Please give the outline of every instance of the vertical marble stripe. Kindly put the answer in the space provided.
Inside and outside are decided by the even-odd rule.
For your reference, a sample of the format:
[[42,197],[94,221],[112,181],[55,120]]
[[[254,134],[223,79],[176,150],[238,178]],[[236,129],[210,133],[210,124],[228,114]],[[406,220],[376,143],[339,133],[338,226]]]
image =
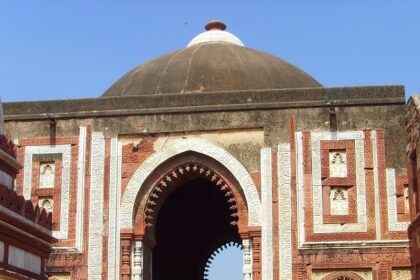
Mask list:
[[304,204],[303,181],[303,149],[302,136],[302,132],[296,132],[295,136],[296,146],[296,160],[297,158],[296,167],[296,176],[297,198],[297,212],[298,234],[298,243],[299,247],[302,247],[305,241],[305,233],[304,228],[305,224],[304,213]]
[[121,162],[121,146],[117,138],[111,138],[110,159],[109,199],[109,230],[108,234],[109,238],[108,243],[108,279],[119,279],[119,256],[120,252],[119,247],[119,239],[120,235],[119,232],[118,217],[120,194],[121,190],[120,186]]
[[291,188],[290,184],[291,180],[290,157],[290,144],[280,144],[278,147],[278,186],[279,190],[278,193],[279,215],[279,246],[280,250],[279,259],[279,270],[280,280],[292,279],[292,242],[291,199]]
[[273,239],[272,198],[272,159],[271,148],[262,148],[261,151],[261,181],[262,219],[261,238],[262,240],[262,254],[261,258],[262,268],[262,274],[261,276],[262,280],[273,280]]
[[91,162],[90,196],[89,209],[89,243],[88,250],[88,280],[97,280],[102,279],[102,259],[103,241],[102,243],[103,235],[103,218],[102,220],[103,213],[104,191],[104,171],[105,149],[105,143],[103,134],[100,132],[93,132],[92,135]]
[[378,151],[376,131],[372,131],[372,135],[371,136],[372,140],[373,162],[374,183],[374,187],[375,209],[375,214],[376,236],[376,240],[380,240],[381,238],[381,230],[382,232],[381,225],[380,206],[379,201],[380,191],[379,193],[378,165],[378,157],[377,159],[378,154],[377,153]]
[[86,155],[86,140],[87,132],[86,127],[80,127],[79,140],[78,162],[77,165],[78,169],[77,186],[77,199],[76,222],[76,236],[75,247],[77,251],[82,252],[83,250],[83,237],[84,229],[83,227],[84,223],[85,189]]

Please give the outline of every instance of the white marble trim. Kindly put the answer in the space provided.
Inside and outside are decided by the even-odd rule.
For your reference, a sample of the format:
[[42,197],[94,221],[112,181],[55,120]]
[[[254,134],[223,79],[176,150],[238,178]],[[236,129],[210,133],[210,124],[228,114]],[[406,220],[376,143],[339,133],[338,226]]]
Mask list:
[[100,132],[93,132],[92,135],[91,162],[90,191],[89,214],[89,235],[88,258],[88,279],[91,280],[102,279],[102,254],[103,248],[102,244],[103,234],[103,213],[104,191],[104,171],[105,149],[105,143],[103,134]]
[[378,157],[377,150],[378,149],[377,142],[377,136],[376,131],[372,131],[371,137],[372,141],[372,148],[373,154],[372,152],[373,160],[373,164],[374,186],[374,190],[375,210],[375,214],[376,236],[376,240],[380,240],[381,238],[381,230],[382,232],[381,225],[380,207],[379,198],[380,194],[379,190],[378,177],[378,162],[377,155]]
[[78,170],[77,181],[77,199],[76,222],[76,236],[75,247],[78,252],[83,252],[83,245],[84,223],[85,193],[86,155],[86,143],[87,131],[86,127],[80,127],[79,142],[78,161],[77,166]]
[[279,224],[278,222],[279,230],[279,246],[280,250],[279,255],[279,270],[280,280],[285,280],[292,279],[292,223],[291,218],[292,214],[291,195],[291,173],[290,150],[290,144],[280,144],[278,147],[278,196]]
[[110,161],[110,169],[109,192],[109,227],[108,236],[109,236],[108,243],[108,279],[110,280],[119,278],[119,260],[120,250],[119,244],[120,236],[118,222],[119,203],[120,199],[121,187],[121,151],[122,147],[117,138],[111,138]]
[[272,205],[273,207],[272,200],[272,152],[271,148],[262,148],[261,151],[261,190],[262,212],[262,234],[261,240],[262,244],[262,254],[261,258],[262,268],[262,280],[273,280],[273,232]]
[[304,205],[304,193],[303,164],[303,149],[302,136],[302,132],[295,132],[296,150],[296,171],[297,203],[297,211],[298,233],[298,239],[299,247],[302,247],[305,241],[305,228]]

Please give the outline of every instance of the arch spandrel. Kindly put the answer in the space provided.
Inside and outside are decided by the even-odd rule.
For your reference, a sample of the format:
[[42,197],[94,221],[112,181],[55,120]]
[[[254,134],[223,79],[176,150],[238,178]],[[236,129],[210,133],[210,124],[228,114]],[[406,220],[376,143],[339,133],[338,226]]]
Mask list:
[[248,210],[248,226],[260,226],[261,216],[261,202],[255,184],[250,175],[243,165],[233,156],[225,150],[218,146],[205,140],[193,138],[188,138],[174,142],[158,151],[145,160],[141,166],[135,172],[129,182],[125,191],[121,202],[120,221],[120,229],[133,229],[133,220],[135,213],[137,196],[144,187],[144,183],[149,176],[154,171],[163,163],[178,155],[189,151],[209,157],[216,161],[226,169],[238,181],[239,185],[244,194]]

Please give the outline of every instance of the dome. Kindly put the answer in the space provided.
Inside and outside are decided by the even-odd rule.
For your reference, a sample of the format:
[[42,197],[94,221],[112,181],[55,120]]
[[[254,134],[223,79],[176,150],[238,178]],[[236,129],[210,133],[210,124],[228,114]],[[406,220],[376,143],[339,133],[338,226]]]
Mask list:
[[251,90],[297,88],[323,87],[316,80],[300,69],[276,57],[266,53],[245,47],[238,37],[224,30],[226,26],[218,21],[212,21],[206,25],[207,31],[198,35],[189,43],[187,47],[162,56],[138,66],[123,76],[104,93],[103,97],[113,96],[146,95],[174,93],[194,93],[224,91]]

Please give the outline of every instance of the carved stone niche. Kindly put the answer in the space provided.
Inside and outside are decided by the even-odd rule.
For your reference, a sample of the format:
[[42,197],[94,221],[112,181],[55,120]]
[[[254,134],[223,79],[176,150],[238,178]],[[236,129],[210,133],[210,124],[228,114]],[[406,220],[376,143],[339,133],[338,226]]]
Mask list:
[[40,163],[40,177],[39,175],[40,180],[39,184],[39,188],[52,188],[54,187],[55,179],[55,163],[53,162],[44,162]]
[[339,177],[343,178],[347,177],[347,161],[346,150],[342,149],[344,150],[330,150],[329,155],[329,160],[330,172],[329,176],[332,177]]
[[339,187],[331,187],[330,198],[330,214],[333,215],[348,215],[349,213],[349,208],[348,210],[349,205],[348,200],[348,192],[347,188]]
[[48,213],[52,213],[54,204],[53,197],[47,197],[39,197],[38,202],[39,207],[43,207],[46,211]]

